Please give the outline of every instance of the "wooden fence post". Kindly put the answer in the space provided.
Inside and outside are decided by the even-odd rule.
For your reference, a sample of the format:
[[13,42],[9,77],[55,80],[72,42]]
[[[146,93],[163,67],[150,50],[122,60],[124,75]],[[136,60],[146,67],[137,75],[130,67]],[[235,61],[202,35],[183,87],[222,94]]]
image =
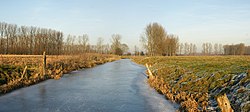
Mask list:
[[43,76],[46,75],[46,54],[44,50],[43,57]]
[[149,70],[149,66],[146,62],[146,67],[148,71],[149,75],[148,73],[148,78],[153,78],[153,75],[150,69]]
[[25,67],[22,74],[21,79],[23,79],[24,75],[25,75],[27,70],[27,66],[25,66]]

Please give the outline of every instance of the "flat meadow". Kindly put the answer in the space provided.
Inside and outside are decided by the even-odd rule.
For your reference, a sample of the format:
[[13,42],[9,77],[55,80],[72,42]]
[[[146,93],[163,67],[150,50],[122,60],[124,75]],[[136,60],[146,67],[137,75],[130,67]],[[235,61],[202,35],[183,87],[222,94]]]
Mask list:
[[231,103],[232,108],[236,111],[241,111],[245,109],[249,109],[250,93],[250,56],[179,56],[167,57],[157,56],[155,57],[131,57],[134,61],[138,63],[143,65],[148,64],[151,71],[154,76],[155,77],[148,80],[149,84],[153,87],[159,92],[165,95],[166,98],[175,102],[179,103],[184,110],[189,111],[196,110],[194,111],[203,110],[219,110],[216,100],[217,96],[224,94],[226,94],[228,98]]

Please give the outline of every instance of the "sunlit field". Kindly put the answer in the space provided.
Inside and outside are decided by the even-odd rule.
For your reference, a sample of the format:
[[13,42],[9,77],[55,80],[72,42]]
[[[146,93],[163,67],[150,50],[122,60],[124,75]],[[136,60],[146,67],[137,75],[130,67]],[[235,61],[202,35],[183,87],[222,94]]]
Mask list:
[[156,89],[159,92],[165,95],[167,99],[180,103],[182,108],[187,111],[196,110],[209,110],[213,108],[218,109],[216,99],[217,96],[226,93],[231,103],[232,108],[236,111],[243,107],[246,102],[250,100],[249,96],[250,92],[250,56],[182,56],[178,57],[132,57],[133,60],[138,63],[143,65],[147,64],[151,65],[150,69],[155,77],[149,80],[150,85]]
[[[17,88],[30,85],[48,79],[52,78],[54,79],[58,79],[65,73],[67,73],[71,71],[80,69],[93,67],[99,64],[101,64],[119,59],[119,57],[117,56],[112,55],[96,54],[85,54],[83,55],[48,55],[47,57],[45,74],[43,74],[43,56],[41,55],[1,55],[0,60],[0,93],[5,93]],[[27,67],[26,71],[25,67]]]

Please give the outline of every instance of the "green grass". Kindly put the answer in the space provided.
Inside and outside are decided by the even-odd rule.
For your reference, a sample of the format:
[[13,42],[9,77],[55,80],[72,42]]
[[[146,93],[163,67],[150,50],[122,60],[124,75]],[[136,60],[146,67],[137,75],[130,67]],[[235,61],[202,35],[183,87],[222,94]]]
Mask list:
[[[250,81],[250,56],[187,56],[163,57],[159,57],[131,57],[134,61],[138,63],[143,65],[147,64],[151,65],[150,69],[156,78],[156,79],[149,80],[150,85],[154,87],[158,91],[168,91],[164,93],[167,98],[173,94],[174,98],[170,98],[170,100],[175,99],[173,100],[184,105],[189,104],[186,102],[194,102],[194,101],[198,102],[200,108],[206,109],[204,106],[212,105],[207,102],[211,99],[215,100],[215,97],[220,94],[232,92],[230,94],[236,95],[236,96],[245,100],[240,101],[236,104],[235,108],[239,108],[240,104],[244,103],[244,101],[249,101],[250,98],[246,99],[248,94],[249,90],[244,90],[243,96],[238,93],[233,91],[233,90],[237,89],[238,86],[249,85]],[[179,101],[178,97],[182,94],[188,94],[185,100]],[[238,83],[234,78],[243,74],[247,75],[242,79],[238,80],[237,77]],[[194,100],[187,100],[191,98],[195,99]],[[166,89],[165,85],[168,85]],[[193,95],[194,97],[189,97]]]
[[[170,85],[181,91],[198,92],[208,92],[208,90],[214,89],[214,88],[222,86],[229,81],[234,76],[241,73],[246,73],[250,68],[250,57],[248,56],[208,56],[204,57],[202,56],[199,56],[195,57],[156,57],[138,58],[134,58],[135,61],[141,64],[145,64],[147,63],[153,66],[149,68],[153,71],[153,74],[162,77],[165,81],[170,83]],[[185,83],[182,82],[187,82]]]

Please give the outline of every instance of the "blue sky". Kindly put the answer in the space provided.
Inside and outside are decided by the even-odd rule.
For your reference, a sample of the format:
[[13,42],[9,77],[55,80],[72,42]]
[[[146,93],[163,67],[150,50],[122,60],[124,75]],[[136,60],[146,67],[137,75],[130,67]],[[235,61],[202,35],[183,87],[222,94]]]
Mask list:
[[105,39],[105,43],[109,42],[112,34],[122,34],[122,42],[127,44],[131,47],[135,45],[140,46],[139,39],[140,35],[144,32],[146,25],[153,22],[157,22],[164,26],[168,33],[179,35],[180,42],[196,43],[199,48],[202,42],[206,42],[228,44],[244,42],[246,45],[250,45],[250,0],[2,0],[0,10],[1,11],[0,18],[1,22],[13,23],[18,25],[35,26],[50,28],[63,31],[65,35],[69,34],[76,35],[88,34],[90,39],[90,44],[95,44],[98,37],[101,37]]

